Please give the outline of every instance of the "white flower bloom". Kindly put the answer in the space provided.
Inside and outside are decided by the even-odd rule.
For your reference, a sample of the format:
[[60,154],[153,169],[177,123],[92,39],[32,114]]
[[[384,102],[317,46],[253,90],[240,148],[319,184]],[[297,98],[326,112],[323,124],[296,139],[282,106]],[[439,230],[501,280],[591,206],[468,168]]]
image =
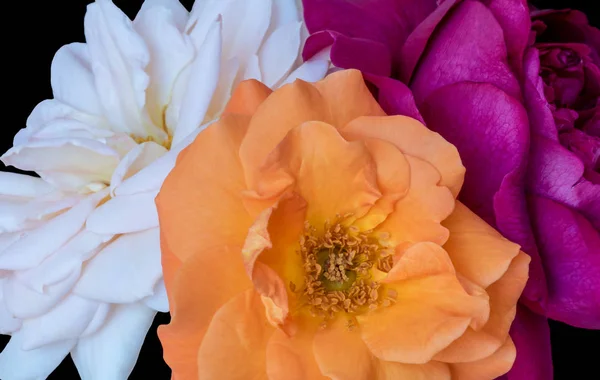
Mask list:
[[62,47],[56,54],[50,71],[54,99],[43,101],[32,112],[25,127],[15,136],[14,145],[2,158],[5,164],[38,173],[41,178],[0,172],[0,333],[13,335],[0,357],[0,379],[44,379],[70,352],[83,379],[127,379],[156,312],[169,310],[161,271],[158,220],[153,200],[181,149],[188,145],[202,128],[220,115],[233,89],[241,80],[255,78],[274,89],[297,78],[315,82],[325,75],[330,62],[319,57],[303,64],[299,53],[306,36],[297,0],[198,0],[190,13],[176,0],[146,0],[133,23],[109,0],[98,0],[89,6],[85,18],[86,43],[75,43]]

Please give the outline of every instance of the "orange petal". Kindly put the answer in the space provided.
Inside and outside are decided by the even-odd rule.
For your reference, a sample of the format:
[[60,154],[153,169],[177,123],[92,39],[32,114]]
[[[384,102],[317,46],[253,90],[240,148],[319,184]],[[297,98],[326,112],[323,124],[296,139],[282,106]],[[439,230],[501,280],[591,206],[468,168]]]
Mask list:
[[373,356],[362,340],[358,329],[349,331],[345,324],[345,318],[339,318],[333,323],[329,324],[325,329],[316,332],[313,344],[315,357],[319,367],[324,375],[336,380],[355,379],[376,379],[375,375],[377,368],[377,361]]
[[389,117],[362,117],[352,121],[342,129],[343,136],[350,140],[369,138],[377,138],[391,142],[404,153],[431,163],[441,175],[439,185],[448,187],[451,191],[455,198],[463,185],[465,170],[456,148],[436,133],[428,129],[417,120],[404,116],[391,116]]
[[288,336],[280,330],[276,330],[267,344],[267,372],[269,380],[326,380],[328,378],[322,374],[316,362],[313,350],[313,343],[314,335],[317,325],[313,326],[299,326],[297,334],[292,336]]
[[288,286],[292,283],[298,287],[304,282],[304,275],[303,262],[298,252],[300,248],[299,242],[304,230],[304,224],[306,216],[306,203],[300,196],[294,195],[290,197],[280,200],[276,208],[273,212],[269,220],[268,231],[270,237],[272,248],[266,250],[259,256],[259,261],[267,265],[271,268],[285,281],[285,285]]
[[259,168],[268,155],[290,130],[308,121],[319,120],[339,128],[356,118],[362,116],[384,116],[385,114],[373,97],[366,86],[360,72],[355,70],[344,70],[330,75],[316,84],[312,84],[299,80],[284,86],[271,95],[257,110],[253,117],[245,140],[240,149],[240,153],[249,183],[254,183],[255,170]]
[[232,94],[230,99],[225,108],[222,114],[241,114],[251,116],[255,113],[258,108],[267,98],[273,91],[259,81],[251,79],[241,82],[236,88]]
[[509,332],[510,327],[515,317],[517,303],[528,277],[528,265],[530,261],[530,257],[521,251],[518,256],[513,259],[507,271],[501,278],[486,289],[490,299],[490,315],[488,321],[482,329],[477,332],[470,328],[463,335],[435,357],[436,360],[447,362],[462,362],[479,360],[491,355],[504,343]]
[[403,153],[390,143],[379,139],[366,139],[364,142],[374,161],[377,169],[377,184],[382,194],[382,196],[369,211],[368,214],[353,223],[353,225],[362,230],[368,230],[372,229],[385,220],[388,215],[393,212],[395,203],[404,196],[408,192],[410,185],[410,166]]
[[396,282],[407,279],[442,274],[455,274],[453,265],[447,253],[439,246],[430,242],[422,242],[413,245],[399,254],[395,259],[394,265],[389,272],[385,282],[390,283]]
[[263,182],[270,184],[274,178],[281,178],[283,173],[289,173],[295,180],[293,191],[307,201],[307,220],[317,229],[322,228],[327,220],[332,223],[338,214],[342,215],[352,212],[359,216],[364,215],[381,196],[376,183],[376,169],[373,161],[364,144],[360,142],[346,142],[333,126],[313,120],[291,130],[269,157],[260,172]]
[[451,380],[451,375],[450,370],[447,364],[433,361],[423,364],[408,364],[393,362],[388,362],[380,361],[379,363],[377,377],[374,379],[381,380]]
[[477,216],[461,203],[457,202],[454,212],[442,224],[450,230],[450,237],[444,246],[451,258],[457,271],[472,281],[485,288],[497,280],[505,273],[513,259],[519,252],[519,246],[502,237],[498,232]]
[[164,358],[173,371],[174,376],[181,379],[197,378],[197,352],[206,330],[215,312],[234,297],[252,286],[240,259],[241,247],[229,246],[225,245],[219,248],[209,246],[198,252],[183,263],[170,283],[168,291],[170,297],[171,321],[169,325],[159,327],[159,336],[164,349]]
[[436,354],[462,335],[473,319],[483,312],[489,307],[486,297],[476,297],[468,295],[453,274],[443,274],[424,277],[401,281],[392,285],[397,294],[396,301],[392,306],[382,308],[372,313],[356,317],[361,327],[363,339],[374,355],[383,360],[414,364],[427,363]]
[[360,332],[356,329],[349,331],[345,325],[344,318],[340,319],[315,334],[314,345],[314,352],[316,360],[323,374],[335,380],[358,379],[389,380],[425,380],[434,379],[439,380],[450,379],[450,370],[447,364],[432,361],[424,364],[409,364],[394,362],[382,361],[372,355],[369,349],[361,339]]
[[162,236],[162,231],[160,232],[161,236],[160,243],[162,255],[161,256],[161,263],[163,270],[163,277],[165,285],[169,299],[169,303],[173,304],[174,300],[172,299],[170,290],[174,281],[176,274],[180,268],[182,264],[181,260],[171,252]]
[[244,168],[247,181],[251,186],[256,180],[256,172],[270,154],[287,134],[291,130],[307,121],[314,120],[324,120],[327,114],[327,110],[323,98],[317,89],[311,84],[297,79],[295,82],[284,86],[269,96],[257,109],[250,122],[246,136],[240,147],[239,153]]
[[198,378],[203,379],[235,380],[240,379],[268,379],[266,371],[266,346],[274,329],[267,321],[264,315],[264,309],[259,296],[254,290],[248,290],[229,301],[215,313],[200,346],[197,357]]
[[405,243],[415,243],[423,241],[429,241],[441,245],[445,244],[449,234],[447,229],[441,225],[442,221],[450,215],[453,210],[455,201],[448,188],[436,185],[439,181],[439,174],[432,165],[418,158],[406,155],[406,159],[410,166],[411,182],[410,189],[406,195],[395,204],[394,210],[383,223],[378,226],[375,230],[390,233],[390,242],[397,245]]
[[285,194],[275,205],[264,210],[250,228],[242,253],[247,274],[251,277],[256,289],[260,294],[268,299],[267,318],[278,326],[283,324],[289,310],[287,286],[291,281],[299,285],[303,280],[303,264],[297,252],[304,226],[306,203],[302,198],[296,195]]
[[360,117],[367,116],[387,116],[381,108],[366,85],[360,71],[351,69],[339,71],[331,74],[315,84],[315,86],[321,94],[326,103],[328,112],[326,118],[321,120],[333,125],[337,128],[341,128],[353,120]]
[[237,154],[242,139],[245,133],[248,121],[248,117],[237,115],[227,115],[198,135],[194,142],[181,153],[176,166],[167,177],[156,200],[162,235],[171,252],[183,262],[190,257],[211,248],[219,249],[223,244],[242,245],[252,222],[239,195],[246,188],[239,158]]
[[492,355],[480,360],[472,362],[451,364],[452,378],[458,380],[471,380],[494,379],[508,372],[514,363],[516,356],[516,348],[511,338],[508,336],[503,345],[495,352]]

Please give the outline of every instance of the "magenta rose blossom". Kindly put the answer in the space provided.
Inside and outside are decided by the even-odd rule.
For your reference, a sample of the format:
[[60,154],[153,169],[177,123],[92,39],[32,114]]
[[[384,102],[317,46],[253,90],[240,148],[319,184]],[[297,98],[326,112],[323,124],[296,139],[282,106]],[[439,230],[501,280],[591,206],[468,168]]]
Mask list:
[[600,184],[598,180],[599,140],[599,31],[590,26],[582,13],[574,11],[530,11],[525,0],[304,0],[306,24],[311,34],[303,52],[306,60],[328,46],[334,67],[362,69],[383,108],[390,114],[404,114],[421,120],[456,146],[468,171],[460,199],[532,257],[529,280],[511,330],[519,354],[508,379],[551,379],[552,374],[547,317],[579,327],[600,329]]

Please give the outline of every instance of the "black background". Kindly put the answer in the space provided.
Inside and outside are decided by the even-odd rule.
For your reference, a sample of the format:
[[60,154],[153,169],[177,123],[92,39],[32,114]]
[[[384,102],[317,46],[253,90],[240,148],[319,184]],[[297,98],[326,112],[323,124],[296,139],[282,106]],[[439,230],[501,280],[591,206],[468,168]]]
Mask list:
[[[83,23],[86,6],[92,0],[26,1],[11,0],[2,3],[2,63],[0,91],[3,100],[0,109],[0,154],[12,147],[12,138],[17,131],[24,126],[27,117],[35,105],[45,99],[52,98],[50,86],[50,64],[55,53],[62,45],[72,42],[84,42]],[[599,379],[600,332],[574,328],[557,322],[550,322],[555,380]],[[156,326],[170,322],[168,314],[158,314],[142,348],[139,359],[130,379],[146,379],[150,373],[154,379],[170,379],[170,371],[162,359],[162,349],[156,333]],[[600,26],[600,11],[593,9],[594,0],[566,1],[552,1],[540,0],[532,2],[540,8],[570,8],[585,11],[593,25]],[[78,379],[79,377],[71,360],[68,356],[48,379]],[[143,2],[139,0],[113,0],[132,19]],[[8,340],[7,336],[0,336],[0,348],[4,347]],[[193,0],[181,2],[190,10]],[[5,168],[0,162],[0,169],[14,171],[13,168]]]

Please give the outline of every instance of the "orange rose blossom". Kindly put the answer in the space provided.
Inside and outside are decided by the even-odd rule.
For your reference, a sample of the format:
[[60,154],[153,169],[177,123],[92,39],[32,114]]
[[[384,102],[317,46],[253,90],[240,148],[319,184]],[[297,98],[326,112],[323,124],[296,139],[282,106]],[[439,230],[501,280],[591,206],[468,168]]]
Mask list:
[[172,314],[171,322],[159,330],[166,360],[173,370],[173,379],[265,379],[278,380],[359,379],[492,379],[509,371],[515,358],[515,348],[508,333],[516,311],[516,303],[528,277],[529,257],[456,200],[466,172],[455,147],[413,118],[386,115],[369,92],[358,70],[337,71],[314,85],[299,80],[273,92],[257,81],[245,81],[236,89],[221,119],[202,132],[182,153],[156,199],[160,221],[163,270]]

